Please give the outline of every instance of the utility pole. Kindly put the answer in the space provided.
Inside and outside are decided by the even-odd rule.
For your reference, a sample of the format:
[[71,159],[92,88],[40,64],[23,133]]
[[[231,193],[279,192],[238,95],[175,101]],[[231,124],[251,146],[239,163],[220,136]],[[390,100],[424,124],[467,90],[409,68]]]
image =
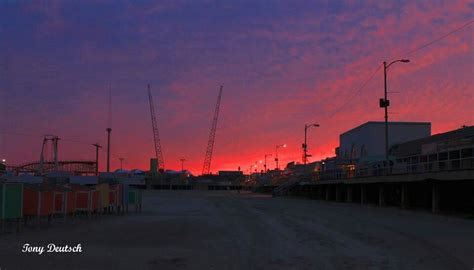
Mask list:
[[183,158],[180,159],[182,167],[181,165],[181,171],[184,172],[184,162],[187,160]]
[[388,121],[388,108],[390,105],[390,101],[388,100],[387,83],[387,71],[390,66],[395,63],[399,62],[406,63],[410,62],[410,60],[408,59],[398,59],[400,60],[395,60],[388,64],[385,60],[383,63],[384,69],[384,98],[379,100],[379,107],[384,108],[385,114],[384,119],[385,117],[385,157],[386,167],[388,168],[390,167],[389,154],[389,142]]
[[112,107],[111,109],[112,103],[112,99],[111,86],[109,86],[109,91],[108,110],[108,128],[106,128],[107,134],[107,160],[106,169],[108,174],[110,171],[110,146],[111,134],[112,128],[111,130],[112,112]]
[[319,124],[305,124],[304,135],[304,142],[302,146],[303,148],[303,161],[305,166],[307,163],[307,157],[309,157],[309,155],[307,153],[307,130],[311,127],[319,127]]
[[106,130],[108,134],[107,141],[107,162],[106,166],[107,172],[110,172],[110,145],[111,131],[112,129],[111,128],[107,128]]
[[103,148],[97,143],[93,144],[93,145],[96,149],[96,171],[95,173],[97,177],[99,174],[99,148]]
[[124,158],[120,157],[119,159],[120,161],[120,170],[123,170],[123,165],[122,167]]

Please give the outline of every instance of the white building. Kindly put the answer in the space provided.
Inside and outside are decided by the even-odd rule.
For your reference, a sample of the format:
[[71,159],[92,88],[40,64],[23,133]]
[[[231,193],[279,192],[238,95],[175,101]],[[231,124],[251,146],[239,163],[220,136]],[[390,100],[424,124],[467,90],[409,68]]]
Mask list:
[[[340,135],[339,146],[336,150],[337,159],[341,159],[357,161],[368,161],[383,160],[385,157],[385,122],[373,122],[371,121],[350,130]],[[431,134],[431,123],[427,122],[389,122],[388,126],[389,136],[389,148],[393,145],[402,143],[430,136]]]

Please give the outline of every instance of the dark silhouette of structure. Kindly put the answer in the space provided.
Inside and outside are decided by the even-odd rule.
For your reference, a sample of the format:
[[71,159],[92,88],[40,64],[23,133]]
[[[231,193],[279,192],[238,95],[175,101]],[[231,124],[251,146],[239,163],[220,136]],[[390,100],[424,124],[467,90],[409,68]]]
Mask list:
[[158,127],[155,112],[152,95],[151,92],[150,86],[148,83],[148,94],[150,110],[152,126],[154,139],[155,151],[158,167],[158,171],[163,171],[164,169],[164,162],[159,135]]
[[210,133],[204,162],[202,174],[206,175],[210,174],[210,169],[212,157],[213,148],[214,144],[217,125],[220,107],[221,98],[223,89],[223,86],[220,86],[217,102],[213,119]]

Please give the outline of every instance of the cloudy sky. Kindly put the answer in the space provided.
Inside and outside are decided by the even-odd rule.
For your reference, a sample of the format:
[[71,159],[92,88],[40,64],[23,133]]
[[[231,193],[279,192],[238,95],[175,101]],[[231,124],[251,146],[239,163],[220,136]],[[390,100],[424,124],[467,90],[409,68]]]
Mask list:
[[[224,90],[211,170],[247,168],[266,154],[274,154],[276,144],[286,143],[289,147],[279,152],[282,162],[301,161],[304,124],[316,122],[322,127],[310,130],[308,144],[314,160],[333,155],[339,134],[367,121],[383,121],[383,111],[378,106],[378,100],[383,94],[383,76],[382,61],[409,57],[411,63],[393,65],[389,71],[390,119],[398,121],[428,121],[432,123],[432,133],[438,133],[474,124],[474,66],[473,37],[474,4],[470,1],[174,1],[0,1],[0,156],[15,164],[38,159],[44,134],[60,135],[60,159],[94,159],[94,148],[89,144],[97,142],[106,145],[109,88],[112,93],[112,168],[119,166],[118,157],[125,157],[124,167],[147,169],[154,150],[146,87],[148,83],[152,85],[166,168],[180,169],[180,158],[187,158],[185,166],[197,174],[201,171],[219,86],[223,84]],[[420,47],[461,27],[462,29],[426,47]]]

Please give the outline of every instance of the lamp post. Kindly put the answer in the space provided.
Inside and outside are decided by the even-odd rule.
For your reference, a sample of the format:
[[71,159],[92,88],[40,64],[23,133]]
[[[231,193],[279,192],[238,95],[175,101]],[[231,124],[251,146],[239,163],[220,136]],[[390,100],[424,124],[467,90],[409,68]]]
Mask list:
[[304,137],[304,142],[302,146],[303,148],[304,153],[303,154],[303,160],[305,166],[307,163],[307,156],[308,158],[307,149],[307,130],[311,127],[319,127],[319,124],[305,124]]
[[379,100],[379,104],[380,108],[384,108],[385,112],[385,157],[386,165],[388,168],[389,164],[389,155],[388,157],[389,144],[388,139],[389,141],[388,126],[388,107],[390,106],[390,102],[387,98],[387,71],[390,66],[397,62],[406,63],[410,62],[410,60],[408,59],[398,59],[400,60],[395,60],[391,62],[388,64],[384,61],[383,63],[384,67],[384,98]]
[[267,173],[267,158],[268,156],[272,156],[272,154],[265,154],[264,157],[264,172]]
[[276,145],[275,151],[276,151],[275,161],[276,163],[276,169],[279,170],[279,164],[278,153],[278,149],[282,147],[285,148],[286,148],[286,144],[282,144],[280,145]]

